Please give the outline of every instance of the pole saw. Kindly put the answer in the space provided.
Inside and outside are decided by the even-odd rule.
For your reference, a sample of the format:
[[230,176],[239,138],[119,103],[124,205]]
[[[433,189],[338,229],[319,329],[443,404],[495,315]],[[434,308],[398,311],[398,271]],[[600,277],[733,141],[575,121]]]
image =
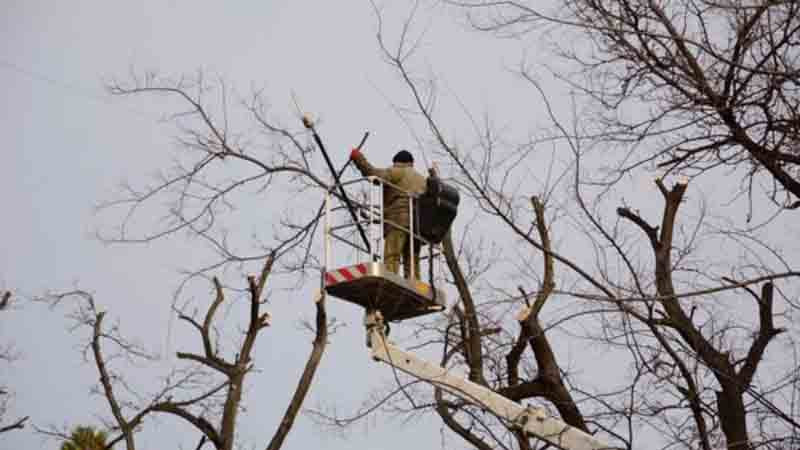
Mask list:
[[[334,179],[335,185],[338,186],[339,192],[344,201],[351,216],[366,247],[367,252],[371,252],[371,244],[356,213],[353,205],[342,185],[339,178],[350,164],[350,160],[345,164],[339,172],[336,171],[321,139],[315,128],[313,123],[307,115],[302,115],[302,121],[303,125],[312,132],[313,138],[319,148]],[[357,148],[360,149],[363,145],[370,133],[366,132]]]

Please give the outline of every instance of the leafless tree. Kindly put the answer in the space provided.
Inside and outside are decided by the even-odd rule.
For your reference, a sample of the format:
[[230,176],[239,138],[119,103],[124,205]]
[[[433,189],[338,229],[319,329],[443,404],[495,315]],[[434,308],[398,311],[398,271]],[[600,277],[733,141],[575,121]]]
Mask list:
[[[179,351],[176,358],[189,364],[185,367],[174,369],[164,380],[163,386],[157,391],[148,395],[140,393],[132,398],[129,392],[139,392],[127,381],[120,368],[114,368],[111,362],[119,358],[149,360],[154,358],[134,341],[124,338],[118,325],[104,325],[107,312],[98,309],[93,296],[88,292],[81,290],[52,294],[42,299],[54,306],[70,301],[78,302],[70,314],[77,328],[90,330],[90,337],[85,350],[90,356],[99,375],[99,393],[106,401],[112,417],[107,428],[118,434],[109,440],[106,448],[111,448],[123,441],[127,450],[136,449],[136,433],[144,427],[148,419],[158,414],[175,417],[191,425],[200,437],[198,449],[207,443],[220,450],[231,450],[236,442],[237,417],[245,400],[242,395],[245,381],[256,365],[252,358],[253,350],[264,329],[270,325],[270,314],[262,309],[267,281],[276,260],[273,253],[266,260],[259,276],[248,276],[247,297],[248,322],[243,334],[231,355],[226,356],[220,347],[218,312],[227,299],[225,289],[217,278],[213,278],[214,298],[201,316],[177,310],[178,318],[196,331],[200,342],[200,351]],[[328,325],[323,298],[316,303],[316,332],[313,348],[290,403],[278,428],[265,448],[278,450],[291,429],[297,414],[310,387],[327,342]],[[60,431],[42,430],[46,434],[61,436]]]
[[[556,74],[584,95],[595,111],[580,136],[601,141],[606,149],[628,156],[616,158],[615,176],[637,167],[657,165],[668,173],[676,172],[694,176],[723,167],[732,168],[743,182],[731,192],[746,192],[749,196],[761,186],[780,209],[800,207],[800,155],[797,150],[800,131],[797,97],[800,86],[797,42],[800,26],[797,2],[789,1],[727,1],[683,0],[674,2],[569,0],[550,2],[453,1],[446,2],[465,9],[476,28],[502,35],[536,34],[537,39],[547,36],[534,31],[555,26],[562,39],[550,41],[563,61],[573,64],[575,77],[561,70]],[[532,67],[523,67],[522,71],[535,77]],[[563,39],[564,33],[578,41]]]
[[[387,62],[394,67],[408,90],[410,102],[397,107],[431,139],[469,198],[475,201],[483,227],[519,259],[469,278],[464,276],[464,259],[456,258],[452,243],[444,243],[453,283],[461,297],[455,313],[435,324],[421,324],[416,334],[428,333],[428,345],[444,345],[443,364],[468,371],[469,377],[516,401],[536,400],[552,406],[554,412],[571,425],[600,434],[618,447],[789,448],[798,444],[796,329],[790,316],[798,311],[796,279],[800,274],[795,256],[782,251],[780,233],[792,224],[777,219],[756,227],[740,226],[697,194],[693,202],[688,199],[689,179],[675,177],[675,173],[700,174],[722,164],[739,164],[748,193],[763,171],[776,183],[769,194],[780,209],[794,208],[796,164],[791,157],[796,132],[781,124],[794,123],[791,91],[765,93],[755,88],[792,63],[794,4],[737,5],[682,3],[574,2],[557,5],[564,12],[548,15],[520,2],[447,2],[470,9],[476,27],[499,33],[520,33],[540,24],[573,26],[595,38],[593,51],[563,50],[560,54],[584,67],[587,81],[565,80],[608,109],[586,108],[594,115],[559,116],[550,96],[527,66],[518,72],[539,97],[551,128],[527,142],[507,144],[490,125],[476,122],[467,112],[467,124],[473,125],[476,143],[468,145],[445,132],[456,119],[438,112],[444,101],[435,79],[416,69],[414,56],[422,46],[414,31],[414,15],[402,22],[392,45],[380,10],[376,6],[379,44]],[[406,408],[382,408],[395,414],[435,410],[445,425],[475,448],[530,448],[535,444],[498,419],[485,417],[479,408],[434,389],[427,402],[416,401]],[[627,367],[618,380],[598,380],[591,375],[601,368],[561,364],[553,336],[589,345]],[[628,195],[646,203],[643,212],[627,204],[620,176],[652,179],[649,161],[665,161],[648,194]],[[744,23],[769,29],[750,36],[749,28],[738,31],[741,41],[723,39],[698,25],[715,14],[736,11],[736,20],[714,21],[714,28]],[[654,104],[647,119],[629,123],[613,111],[626,101]],[[543,149],[557,146],[572,157],[568,162],[547,161]],[[553,168],[545,183],[531,183],[530,170],[536,166]],[[535,285],[510,289],[502,280],[522,279]],[[628,146],[616,165],[609,151]],[[740,185],[727,179],[728,195],[735,197]],[[406,402],[391,388],[375,405],[392,397]],[[722,44],[746,53],[745,57],[724,52]],[[474,229],[461,239],[477,240],[482,234]],[[534,264],[530,253],[542,256],[542,264]],[[350,423],[336,416],[333,423]],[[638,34],[625,26],[643,28]],[[553,309],[553,296],[561,306]]]
[[[120,357],[147,360],[153,356],[120,333],[118,325],[107,326],[106,312],[97,308],[93,295],[81,290],[47,296],[49,302],[57,305],[68,299],[79,300],[73,317],[77,325],[92,331],[85,349],[100,375],[99,394],[106,400],[111,414],[107,427],[118,434],[110,440],[109,448],[123,441],[128,450],[136,447],[136,434],[154,414],[180,418],[199,432],[198,448],[209,444],[218,449],[232,449],[236,444],[236,424],[243,402],[242,389],[245,379],[254,369],[253,349],[269,322],[269,314],[263,310],[267,277],[286,277],[275,288],[275,293],[304,282],[308,274],[318,274],[319,265],[311,246],[321,209],[295,210],[288,204],[283,212],[273,199],[276,191],[292,194],[297,201],[305,197],[319,199],[318,193],[308,194],[312,188],[326,188],[328,181],[310,154],[313,148],[306,144],[307,129],[292,129],[275,123],[260,91],[240,97],[223,79],[210,79],[201,71],[195,75],[172,79],[150,73],[131,76],[128,82],[112,82],[108,89],[113,95],[161,98],[174,112],[165,118],[175,126],[179,151],[172,166],[159,171],[152,182],[122,185],[120,195],[99,205],[99,210],[120,220],[117,229],[99,231],[98,238],[112,244],[149,243],[181,234],[209,247],[216,258],[210,263],[188,269],[173,300],[173,308],[179,319],[197,332],[200,351],[178,351],[177,359],[186,364],[167,375],[160,390],[131,397],[132,387],[126,383],[119,368],[114,369],[111,363]],[[315,334],[313,347],[282,421],[265,448],[275,450],[282,447],[309,390],[327,343],[329,326],[323,296],[316,301],[316,320],[309,326]],[[226,303],[232,309],[239,303],[225,300],[232,295],[247,295],[248,314],[244,332],[233,349],[221,349],[219,309]],[[228,220],[233,211],[252,204],[252,211],[269,213],[258,220],[265,224],[266,233],[254,233],[246,240]],[[200,309],[206,313],[197,316],[195,305],[185,302],[181,294],[190,282],[212,283],[214,301]],[[248,276],[245,290],[227,283],[221,274],[233,268],[247,273],[260,265],[258,277]],[[61,434],[51,428],[44,433]]]

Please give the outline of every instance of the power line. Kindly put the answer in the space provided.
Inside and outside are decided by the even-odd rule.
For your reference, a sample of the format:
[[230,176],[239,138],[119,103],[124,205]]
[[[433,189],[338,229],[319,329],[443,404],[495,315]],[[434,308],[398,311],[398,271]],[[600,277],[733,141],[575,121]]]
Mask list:
[[158,120],[152,114],[114,103],[109,95],[101,95],[91,89],[76,83],[67,82],[51,77],[9,61],[0,59],[0,69],[4,69],[22,75],[30,80],[47,84],[75,96],[99,102],[119,108],[127,112],[152,121]]

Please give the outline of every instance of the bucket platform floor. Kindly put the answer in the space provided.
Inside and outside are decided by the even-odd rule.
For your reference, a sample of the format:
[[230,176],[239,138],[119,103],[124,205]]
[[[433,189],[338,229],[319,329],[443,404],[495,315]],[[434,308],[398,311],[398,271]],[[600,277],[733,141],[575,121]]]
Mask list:
[[379,309],[386,321],[398,321],[444,310],[446,305],[444,293],[428,284],[419,280],[409,280],[387,270],[383,264],[374,262],[367,262],[325,272],[325,289],[328,294],[349,302],[359,305],[367,309]]

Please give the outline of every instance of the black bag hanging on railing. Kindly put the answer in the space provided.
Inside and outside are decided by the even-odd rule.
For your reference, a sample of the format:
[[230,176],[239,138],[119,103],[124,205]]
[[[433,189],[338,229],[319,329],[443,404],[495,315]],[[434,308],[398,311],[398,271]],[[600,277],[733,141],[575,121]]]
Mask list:
[[444,183],[437,176],[429,176],[427,180],[426,190],[416,201],[415,209],[417,221],[418,233],[429,242],[437,244],[441,242],[455,219],[460,198],[457,190],[453,187]]

